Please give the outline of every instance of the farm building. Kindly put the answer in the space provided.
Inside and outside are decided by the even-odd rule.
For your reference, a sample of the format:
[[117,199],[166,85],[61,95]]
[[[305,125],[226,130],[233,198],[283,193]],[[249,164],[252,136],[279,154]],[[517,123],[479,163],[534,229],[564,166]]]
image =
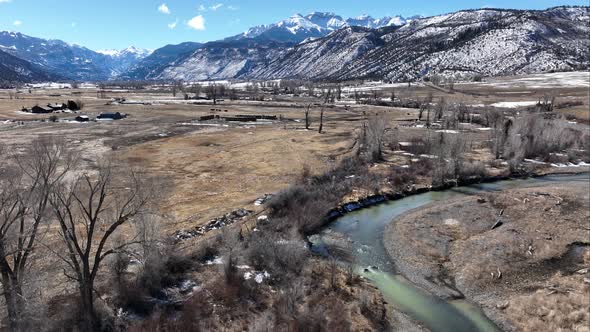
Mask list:
[[115,113],[102,113],[97,116],[97,119],[101,119],[106,120],[110,119],[111,120],[117,120],[122,119],[127,117],[127,115],[123,113],[117,112]]
[[38,114],[43,114],[52,113],[53,111],[53,109],[48,107],[43,107],[36,105],[31,108],[31,113]]
[[47,107],[51,109],[53,110],[51,111],[59,111],[67,109],[67,105],[63,104],[55,103],[57,104],[48,104]]

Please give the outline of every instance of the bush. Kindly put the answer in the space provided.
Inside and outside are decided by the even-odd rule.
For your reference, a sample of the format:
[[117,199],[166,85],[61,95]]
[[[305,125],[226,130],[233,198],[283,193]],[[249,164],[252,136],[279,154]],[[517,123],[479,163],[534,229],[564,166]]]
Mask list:
[[248,251],[248,258],[252,266],[259,271],[268,271],[274,279],[282,280],[287,279],[291,276],[298,276],[305,266],[309,254],[304,241],[300,238],[296,236],[289,241],[277,239],[273,234],[258,232],[249,240]]
[[520,161],[525,158],[533,159],[538,157],[545,160],[549,159],[552,153],[562,152],[570,148],[586,149],[589,137],[587,133],[579,129],[562,119],[546,119],[537,115],[529,115],[515,121],[514,127],[510,130],[504,154],[505,159],[513,159]]
[[430,154],[431,150],[431,143],[427,140],[420,137],[414,137],[410,139],[410,146],[409,146],[404,150],[407,152],[411,153],[415,155]]
[[481,162],[469,162],[461,164],[463,165],[459,172],[459,180],[466,180],[472,178],[483,178],[487,176],[487,171],[485,165]]

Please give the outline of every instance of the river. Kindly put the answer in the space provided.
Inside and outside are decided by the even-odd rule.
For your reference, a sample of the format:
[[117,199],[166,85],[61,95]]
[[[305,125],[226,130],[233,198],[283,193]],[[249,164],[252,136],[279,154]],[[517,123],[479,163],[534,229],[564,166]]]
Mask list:
[[534,178],[510,180],[454,188],[442,191],[423,193],[388,202],[350,213],[334,221],[317,234],[310,237],[312,248],[316,253],[326,254],[329,249],[327,238],[333,239],[336,233],[351,240],[355,259],[355,271],[372,282],[382,293],[386,300],[428,329],[435,332],[480,331],[488,332],[501,330],[484,314],[481,309],[465,300],[457,300],[445,301],[416,287],[402,276],[397,274],[383,243],[384,228],[397,217],[409,211],[433,202],[440,202],[469,195],[518,188],[542,186],[557,182],[590,182],[590,175],[586,173],[577,175],[553,175]]

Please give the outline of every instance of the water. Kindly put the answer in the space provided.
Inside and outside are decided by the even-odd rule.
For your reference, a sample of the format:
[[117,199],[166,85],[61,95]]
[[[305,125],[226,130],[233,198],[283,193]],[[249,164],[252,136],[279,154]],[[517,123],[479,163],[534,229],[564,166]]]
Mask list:
[[487,192],[518,188],[547,185],[558,182],[590,183],[590,175],[586,174],[562,176],[558,175],[518,180],[510,180],[455,188],[439,192],[432,192],[411,196],[347,214],[332,223],[318,235],[310,238],[316,252],[326,252],[325,238],[333,232],[340,233],[352,241],[357,273],[370,280],[382,293],[385,299],[429,329],[436,332],[477,331],[499,331],[498,327],[477,307],[463,300],[447,302],[416,287],[397,274],[383,244],[383,229],[395,218],[408,211],[430,203]]

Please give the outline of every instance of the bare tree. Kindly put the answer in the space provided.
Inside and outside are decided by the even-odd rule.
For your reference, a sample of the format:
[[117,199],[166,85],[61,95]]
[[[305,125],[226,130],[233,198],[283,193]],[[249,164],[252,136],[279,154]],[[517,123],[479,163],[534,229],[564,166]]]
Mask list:
[[218,92],[217,84],[210,84],[205,88],[205,92],[207,97],[207,99],[213,100],[213,104],[215,105],[217,104]]
[[175,81],[172,82],[171,90],[173,97],[176,97],[177,93],[183,91],[183,83],[184,82],[175,80]]
[[320,115],[320,123],[318,132],[321,134],[323,130],[323,123],[325,107],[326,107],[327,103],[331,101],[331,96],[332,94],[331,89],[328,89],[326,96],[325,94],[325,99],[323,104],[321,108]]
[[312,105],[311,103],[309,104],[308,104],[305,110],[305,129],[308,130],[311,124],[310,113]]
[[435,119],[437,120],[441,120],[444,114],[448,109],[448,105],[444,97],[440,97],[439,101],[435,106]]
[[57,183],[62,180],[73,164],[75,159],[63,142],[52,138],[41,138],[32,142],[25,153],[14,157],[15,167],[8,167],[0,169],[0,274],[2,279],[3,293],[7,307],[11,331],[27,330],[25,316],[26,306],[23,282],[29,272],[30,261],[37,247],[42,232],[49,223],[48,208],[50,193]]
[[84,173],[70,184],[61,186],[53,192],[50,198],[50,204],[60,227],[60,234],[66,249],[65,254],[55,253],[67,264],[68,269],[63,271],[66,277],[77,283],[81,302],[80,313],[84,325],[83,329],[87,331],[95,330],[99,325],[94,306],[94,284],[102,263],[105,258],[122,250],[132,243],[139,243],[137,236],[115,245],[109,240],[121,227],[135,218],[144,210],[152,196],[152,192],[145,184],[139,173],[132,171],[123,179],[115,179],[112,166],[108,165],[100,168],[95,177]]
[[467,145],[463,137],[458,134],[447,134],[440,132],[431,143],[432,148],[432,152],[436,157],[433,174],[433,185],[440,185],[444,184],[446,180],[451,179],[455,180],[460,178],[464,162],[464,155],[467,149]]
[[382,146],[384,138],[386,128],[388,123],[388,119],[386,113],[381,113],[375,114],[369,116],[365,129],[364,138],[364,146],[370,160],[374,162],[379,161],[382,157]]
[[198,98],[198,96],[199,98],[201,93],[202,87],[200,84],[196,84],[191,86],[187,89],[187,92],[192,93]]
[[342,87],[339,83],[336,88],[336,98],[339,102],[341,100],[342,96]]

